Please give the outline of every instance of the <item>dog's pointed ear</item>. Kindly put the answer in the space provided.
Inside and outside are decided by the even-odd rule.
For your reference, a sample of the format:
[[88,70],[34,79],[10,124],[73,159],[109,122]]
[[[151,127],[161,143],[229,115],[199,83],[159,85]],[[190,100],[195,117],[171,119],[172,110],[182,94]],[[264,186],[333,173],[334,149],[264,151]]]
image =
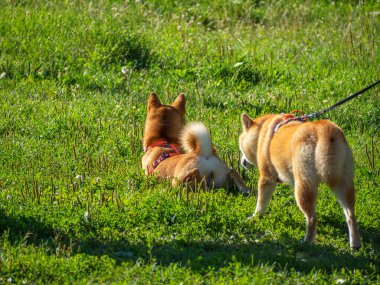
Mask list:
[[152,92],[149,97],[148,102],[148,110],[150,110],[152,108],[157,108],[162,106],[162,104],[159,98],[156,93]]
[[182,92],[171,105],[183,114],[185,114],[186,106],[186,101],[185,96]]
[[242,114],[241,117],[242,122],[243,130],[248,130],[254,123],[254,121],[246,114]]

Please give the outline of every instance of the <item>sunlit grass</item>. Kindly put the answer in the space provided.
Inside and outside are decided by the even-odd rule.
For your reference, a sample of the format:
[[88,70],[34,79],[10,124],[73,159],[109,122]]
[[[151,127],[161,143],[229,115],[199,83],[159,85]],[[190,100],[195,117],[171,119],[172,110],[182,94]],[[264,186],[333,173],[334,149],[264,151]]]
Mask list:
[[[244,112],[252,116],[300,109],[307,113],[325,108],[379,79],[380,7],[378,3],[299,1],[278,1],[266,4],[258,1],[207,1],[175,3],[171,1],[63,1],[59,3],[48,1],[5,1],[0,3],[0,277],[0,282],[33,283],[173,283],[196,284],[251,283],[379,283],[380,202],[379,197],[379,144],[380,104],[378,87],[325,115],[342,127],[353,150],[356,163],[356,211],[364,245],[358,252],[350,252],[343,212],[328,188],[321,185],[318,204],[319,225],[316,245],[306,246],[300,243],[305,231],[304,217],[296,205],[292,188],[279,185],[265,217],[259,220],[246,219],[254,212],[258,171],[244,171],[239,165],[238,136],[240,132],[240,114]],[[143,152],[141,143],[148,93],[156,91],[164,102],[171,102],[181,91],[187,95],[187,121],[202,121],[210,128],[214,142],[221,157],[240,172],[253,192],[248,198],[229,191],[217,190],[208,193],[184,191],[144,175],[139,162]]]

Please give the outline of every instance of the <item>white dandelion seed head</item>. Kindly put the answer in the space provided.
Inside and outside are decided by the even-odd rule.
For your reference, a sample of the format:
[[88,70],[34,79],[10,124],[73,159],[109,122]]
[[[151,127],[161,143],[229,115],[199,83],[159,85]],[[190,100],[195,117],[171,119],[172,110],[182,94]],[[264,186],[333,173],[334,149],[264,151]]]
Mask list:
[[129,69],[125,66],[123,66],[121,70],[122,74],[127,75],[131,73],[131,70]]

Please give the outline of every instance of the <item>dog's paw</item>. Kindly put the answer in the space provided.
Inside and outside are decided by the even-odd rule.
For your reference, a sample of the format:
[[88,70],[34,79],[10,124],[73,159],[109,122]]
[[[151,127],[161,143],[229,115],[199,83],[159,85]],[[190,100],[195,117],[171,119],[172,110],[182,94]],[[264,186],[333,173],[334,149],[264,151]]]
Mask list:
[[248,220],[253,221],[257,220],[261,217],[256,213],[252,214],[251,216],[247,217]]
[[351,245],[350,247],[352,252],[354,252],[359,251],[362,246],[361,242],[360,244],[355,245]]

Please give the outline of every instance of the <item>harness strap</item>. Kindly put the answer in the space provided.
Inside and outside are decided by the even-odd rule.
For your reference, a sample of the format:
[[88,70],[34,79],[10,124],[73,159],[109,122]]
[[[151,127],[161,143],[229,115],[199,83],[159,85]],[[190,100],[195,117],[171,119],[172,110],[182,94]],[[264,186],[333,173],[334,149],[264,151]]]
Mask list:
[[152,164],[149,168],[148,171],[148,175],[151,175],[157,166],[162,162],[168,158],[179,155],[178,153],[173,153],[165,152],[159,156],[155,161],[154,160]]
[[144,148],[144,152],[146,152],[151,149],[155,147],[172,147],[174,150],[179,152],[176,144],[169,144],[166,140],[160,139],[155,141],[148,146]]
[[[292,121],[300,121],[304,122],[307,121],[308,118],[302,111],[298,110],[294,110],[288,114],[285,115],[280,122],[276,125],[274,129],[274,133],[276,133],[280,127],[281,127],[287,124]],[[300,116],[295,116],[295,113],[299,113],[302,115]]]
[[152,174],[154,170],[160,163],[168,158],[182,154],[183,153],[179,150],[179,146],[175,144],[170,144],[165,140],[157,140],[150,145],[146,148],[144,148],[145,153],[146,152],[151,149],[157,147],[166,148],[170,148],[173,152],[166,151],[161,154],[155,161],[153,161],[152,165],[149,166],[148,171],[148,175]]

